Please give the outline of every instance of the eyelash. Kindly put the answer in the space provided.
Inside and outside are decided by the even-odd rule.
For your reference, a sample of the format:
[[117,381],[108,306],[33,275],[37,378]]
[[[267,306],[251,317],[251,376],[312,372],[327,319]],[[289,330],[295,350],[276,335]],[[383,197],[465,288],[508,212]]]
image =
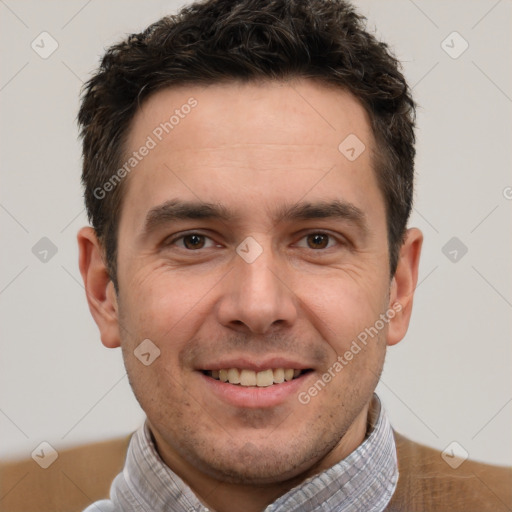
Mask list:
[[[186,238],[186,237],[196,235],[208,239],[213,242],[213,240],[208,236],[202,233],[198,232],[189,232],[180,235],[171,239],[167,241],[164,241],[163,246],[168,247],[173,245],[177,242]],[[301,240],[313,235],[321,235],[329,237],[329,241],[333,240],[339,245],[343,246],[347,244],[328,232],[320,231],[312,231],[303,235],[300,239]],[[202,249],[207,249],[212,247],[201,248],[199,249],[188,249],[185,247],[179,247],[179,249],[189,252],[196,252]],[[332,248],[328,246],[328,247],[321,249],[309,249],[312,251],[318,252],[322,252]]]

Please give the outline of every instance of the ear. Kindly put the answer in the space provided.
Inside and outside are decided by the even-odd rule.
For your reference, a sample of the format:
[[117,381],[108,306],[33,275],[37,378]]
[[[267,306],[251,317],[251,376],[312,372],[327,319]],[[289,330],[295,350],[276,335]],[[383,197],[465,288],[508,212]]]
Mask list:
[[79,250],[79,266],[86,292],[87,299],[90,311],[100,331],[102,343],[109,348],[115,348],[120,346],[120,342],[118,318],[118,307],[116,294],[113,283],[110,278],[103,257],[103,249],[97,238],[95,231],[91,226],[80,229],[77,235]]
[[396,272],[391,281],[389,310],[395,312],[394,316],[390,318],[388,330],[387,343],[390,346],[394,345],[403,339],[407,331],[412,311],[413,298],[418,278],[418,270],[423,237],[422,232],[416,228],[407,229],[405,240],[401,248]]

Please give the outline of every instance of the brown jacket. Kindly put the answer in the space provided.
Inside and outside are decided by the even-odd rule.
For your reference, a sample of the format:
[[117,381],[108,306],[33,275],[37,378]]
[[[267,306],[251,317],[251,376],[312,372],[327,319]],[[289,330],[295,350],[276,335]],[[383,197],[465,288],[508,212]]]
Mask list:
[[[79,512],[92,502],[107,497],[112,479],[122,470],[129,437],[121,439],[88,445],[61,451],[57,460],[48,469],[42,469],[32,460],[0,464],[0,512]],[[452,469],[441,457],[440,452],[409,440],[395,432],[400,476],[397,489],[387,509],[390,512],[502,512],[512,511],[512,468],[494,466],[466,460],[456,469]]]

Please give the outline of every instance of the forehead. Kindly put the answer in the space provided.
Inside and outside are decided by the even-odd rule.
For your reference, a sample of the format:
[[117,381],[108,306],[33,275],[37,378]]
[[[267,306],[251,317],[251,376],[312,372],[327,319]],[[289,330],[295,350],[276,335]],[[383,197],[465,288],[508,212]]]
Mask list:
[[148,211],[155,206],[176,197],[207,202],[229,202],[232,210],[244,215],[258,214],[254,210],[261,207],[263,211],[271,211],[271,206],[283,201],[289,204],[306,196],[310,199],[348,199],[363,206],[373,194],[378,199],[378,191],[372,167],[374,141],[366,111],[351,93],[302,79],[294,82],[233,83],[165,89],[151,96],[135,115],[127,142],[125,160],[137,158],[127,177],[122,217],[129,217],[131,226],[140,227]]

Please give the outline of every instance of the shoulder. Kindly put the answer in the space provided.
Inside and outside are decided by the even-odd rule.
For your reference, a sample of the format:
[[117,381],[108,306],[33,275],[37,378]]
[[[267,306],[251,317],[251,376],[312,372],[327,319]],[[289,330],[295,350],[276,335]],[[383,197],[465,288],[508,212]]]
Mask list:
[[459,464],[462,460],[454,458],[451,464],[444,460],[441,452],[410,440],[394,431],[398,459],[399,479],[396,491],[388,507],[388,512],[401,511],[413,512],[418,511],[424,512],[445,510],[466,512],[470,511],[487,512],[504,512],[512,509],[512,467],[497,466],[466,460]]
[[103,442],[94,443],[58,451],[58,458],[45,470],[31,458],[18,461],[0,463],[0,493],[2,510],[13,512],[32,510],[57,512],[62,511],[81,511],[93,501],[108,497],[111,482],[123,468],[130,436]]

